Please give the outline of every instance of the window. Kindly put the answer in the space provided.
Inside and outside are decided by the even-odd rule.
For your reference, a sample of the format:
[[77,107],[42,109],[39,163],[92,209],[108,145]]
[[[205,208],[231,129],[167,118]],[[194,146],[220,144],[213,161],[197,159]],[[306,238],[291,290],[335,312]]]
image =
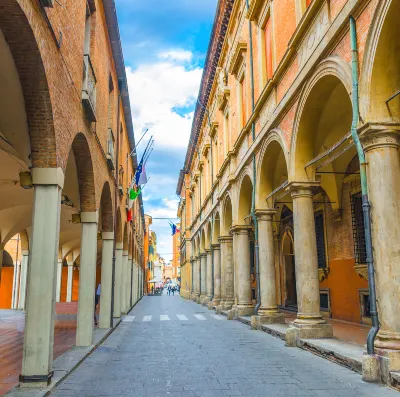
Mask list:
[[323,212],[319,211],[314,214],[315,223],[316,239],[317,250],[318,266],[318,267],[323,269],[326,268],[326,251],[325,246],[324,223],[324,219]]
[[330,311],[330,296],[329,289],[322,289],[324,290],[320,290],[320,307],[321,311]]
[[360,313],[361,319],[361,323],[371,325],[372,322],[371,317],[370,299],[369,294],[369,290],[367,289],[360,289],[359,292]]
[[265,41],[265,49],[266,67],[266,71],[267,81],[272,78],[273,73],[273,69],[272,48],[272,37],[271,20],[269,17],[268,20],[266,24],[264,29]]
[[362,197],[360,192],[351,196],[351,204],[352,222],[353,236],[354,246],[355,262],[358,264],[365,264],[367,256],[366,251],[365,234],[364,225],[362,203]]

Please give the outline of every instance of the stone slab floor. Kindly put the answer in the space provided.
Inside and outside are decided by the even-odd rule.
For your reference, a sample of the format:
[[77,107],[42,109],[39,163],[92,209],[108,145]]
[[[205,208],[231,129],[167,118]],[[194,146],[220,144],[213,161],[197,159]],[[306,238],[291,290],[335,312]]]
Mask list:
[[249,397],[280,396],[290,397],[303,396],[346,397],[355,396],[372,397],[400,396],[398,392],[385,387],[362,382],[360,375],[301,349],[285,347],[282,341],[263,332],[250,330],[248,326],[236,321],[230,321],[201,306],[176,296],[164,296],[158,297],[144,297],[104,343],[79,366],[51,395],[59,397],[75,396],[86,397],[113,396],[154,397],[170,395],[174,397],[243,396]]

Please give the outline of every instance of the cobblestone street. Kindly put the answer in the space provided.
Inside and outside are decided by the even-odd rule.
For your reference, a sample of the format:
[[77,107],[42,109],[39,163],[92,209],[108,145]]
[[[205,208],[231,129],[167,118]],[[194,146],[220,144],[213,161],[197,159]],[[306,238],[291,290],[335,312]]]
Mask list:
[[52,396],[132,396],[136,397],[149,396],[199,397],[218,396],[327,396],[375,396],[398,396],[397,392],[385,387],[362,382],[360,375],[301,349],[285,347],[282,341],[259,331],[251,331],[249,327],[237,321],[231,321],[190,301],[186,301],[177,296],[165,296],[159,297],[144,297],[106,341],[53,392]]

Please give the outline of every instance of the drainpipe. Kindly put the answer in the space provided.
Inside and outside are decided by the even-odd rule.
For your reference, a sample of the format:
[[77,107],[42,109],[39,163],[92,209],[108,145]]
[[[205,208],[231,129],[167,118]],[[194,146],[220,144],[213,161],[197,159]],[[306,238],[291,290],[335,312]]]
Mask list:
[[370,206],[368,195],[365,154],[362,147],[357,131],[357,126],[359,119],[358,70],[358,56],[356,30],[356,23],[354,18],[350,15],[350,32],[352,60],[352,91],[353,117],[351,129],[352,136],[355,143],[360,165],[360,172],[362,195],[362,201],[364,220],[364,227],[366,247],[366,260],[368,267],[368,278],[370,302],[370,308],[372,323],[372,327],[368,333],[367,342],[367,351],[368,355],[374,355],[374,341],[379,329],[379,322],[377,309],[374,265],[372,247],[371,227]]
[[[258,232],[258,221],[255,215],[255,207],[256,185],[256,156],[253,152],[253,186],[252,197],[251,216],[253,220],[255,232],[255,263],[256,271],[257,293],[257,302],[255,308],[255,313],[256,315],[261,305],[260,276],[259,271],[259,255]],[[254,112],[255,106],[254,81],[253,51],[252,27],[250,19],[248,23],[249,29],[250,53],[250,66],[251,88],[251,95],[252,113]],[[252,128],[252,137],[253,143],[255,140],[255,124],[253,120],[251,128]],[[248,11],[249,8],[249,0],[246,0],[246,5]]]

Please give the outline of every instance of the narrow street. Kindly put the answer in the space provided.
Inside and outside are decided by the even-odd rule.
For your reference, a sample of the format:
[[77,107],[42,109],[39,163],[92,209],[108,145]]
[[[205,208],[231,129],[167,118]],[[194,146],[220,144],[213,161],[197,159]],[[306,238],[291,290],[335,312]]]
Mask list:
[[104,396],[164,396],[169,395],[177,397],[240,396],[252,397],[274,396],[336,396],[340,397],[361,396],[398,396],[396,392],[386,387],[364,383],[359,375],[345,368],[300,349],[285,347],[282,341],[259,331],[251,331],[249,327],[237,321],[231,321],[190,301],[186,301],[177,296],[164,295],[160,297],[144,297],[104,343],[77,368],[51,395],[60,397],[67,396],[95,397]]

